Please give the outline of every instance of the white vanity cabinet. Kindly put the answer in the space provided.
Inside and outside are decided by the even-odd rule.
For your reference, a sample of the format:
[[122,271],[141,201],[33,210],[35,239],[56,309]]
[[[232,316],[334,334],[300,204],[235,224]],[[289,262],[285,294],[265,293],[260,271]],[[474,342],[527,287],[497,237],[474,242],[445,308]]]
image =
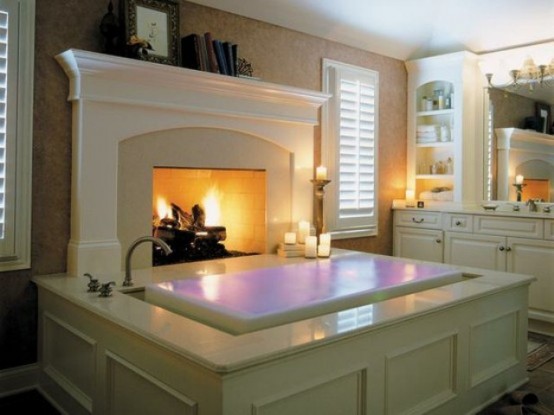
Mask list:
[[[554,325],[554,219],[518,214],[480,214],[473,211],[464,212],[428,211],[414,212],[409,209],[400,209],[394,211],[394,255],[416,259],[436,261],[450,264],[532,275],[537,279],[530,287],[529,296],[530,317]],[[430,235],[422,232],[433,232],[433,236],[440,240],[441,255],[430,256],[429,252],[434,245]],[[442,218],[441,226],[431,225],[431,230],[425,220],[418,225],[417,221],[427,217]],[[410,216],[415,219],[410,223]]]
[[394,218],[394,256],[434,262],[443,262],[443,234],[441,220],[441,214],[436,212],[419,211],[413,210],[409,211],[396,212]]

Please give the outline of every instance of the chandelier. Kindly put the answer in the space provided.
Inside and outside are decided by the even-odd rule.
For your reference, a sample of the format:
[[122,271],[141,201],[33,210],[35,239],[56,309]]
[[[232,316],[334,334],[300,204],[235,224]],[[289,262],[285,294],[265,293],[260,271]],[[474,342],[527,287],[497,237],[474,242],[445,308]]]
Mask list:
[[482,55],[480,61],[481,70],[485,76],[490,87],[516,89],[525,87],[532,91],[536,88],[554,86],[554,41],[547,44],[542,44],[521,48],[513,49]]

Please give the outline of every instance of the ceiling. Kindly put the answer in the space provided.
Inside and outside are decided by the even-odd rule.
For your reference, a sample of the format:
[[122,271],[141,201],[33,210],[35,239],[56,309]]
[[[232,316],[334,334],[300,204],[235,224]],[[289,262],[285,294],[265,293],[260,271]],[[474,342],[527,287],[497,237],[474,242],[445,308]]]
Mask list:
[[277,25],[398,59],[406,60],[465,50],[477,53],[486,52],[550,40],[554,40],[554,0],[339,0],[190,0],[196,3]]
[[[554,41],[554,0],[339,0],[189,0],[195,3],[222,10],[280,26],[405,61],[420,58],[465,50],[479,54],[550,41]],[[546,98],[554,104],[554,93],[551,89]]]

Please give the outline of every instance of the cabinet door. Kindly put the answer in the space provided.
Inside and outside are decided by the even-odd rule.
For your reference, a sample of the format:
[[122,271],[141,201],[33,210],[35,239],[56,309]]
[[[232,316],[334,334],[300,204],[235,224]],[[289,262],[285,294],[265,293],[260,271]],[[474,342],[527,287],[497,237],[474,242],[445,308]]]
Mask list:
[[507,271],[517,273],[534,275],[538,279],[531,284],[529,294],[529,304],[531,308],[545,311],[554,312],[554,242],[519,238],[508,238],[508,246],[510,250],[508,257]]
[[416,229],[405,227],[395,227],[394,240],[394,256],[436,262],[442,262],[443,258],[443,241],[442,243],[443,232],[439,230]]
[[487,235],[480,235],[456,232],[445,232],[445,240],[444,257],[445,263],[456,265],[460,265],[486,269],[504,271],[506,260],[506,237]]

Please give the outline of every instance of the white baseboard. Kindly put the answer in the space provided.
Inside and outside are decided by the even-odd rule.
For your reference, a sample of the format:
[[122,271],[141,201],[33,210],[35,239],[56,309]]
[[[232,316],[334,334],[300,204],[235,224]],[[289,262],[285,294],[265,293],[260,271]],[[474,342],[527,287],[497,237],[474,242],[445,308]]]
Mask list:
[[39,371],[39,364],[31,364],[9,369],[0,370],[0,398],[27,390],[33,389],[38,387]]

